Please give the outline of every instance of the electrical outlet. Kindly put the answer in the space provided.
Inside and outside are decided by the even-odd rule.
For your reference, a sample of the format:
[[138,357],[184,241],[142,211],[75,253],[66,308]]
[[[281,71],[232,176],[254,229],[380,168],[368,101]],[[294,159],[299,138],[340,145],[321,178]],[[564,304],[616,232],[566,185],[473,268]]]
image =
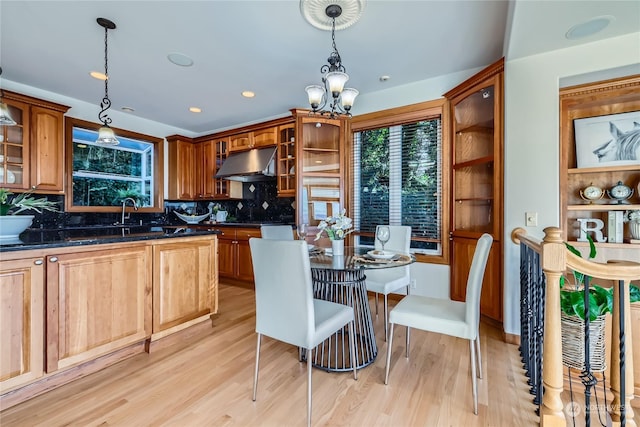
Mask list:
[[525,215],[525,225],[527,226],[536,227],[537,225],[538,217],[538,213],[536,212],[526,212]]
[[410,283],[410,288],[412,289],[416,289],[416,280],[414,279],[412,279]]

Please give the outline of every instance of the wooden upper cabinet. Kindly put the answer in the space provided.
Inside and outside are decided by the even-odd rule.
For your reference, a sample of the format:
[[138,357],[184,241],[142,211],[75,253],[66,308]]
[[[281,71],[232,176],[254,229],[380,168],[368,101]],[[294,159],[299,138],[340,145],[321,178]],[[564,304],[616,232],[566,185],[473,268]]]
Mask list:
[[241,151],[256,148],[262,148],[270,146],[276,146],[278,135],[278,126],[268,127],[269,128],[258,129],[229,136],[228,152]]
[[169,152],[169,193],[168,198],[172,200],[194,200],[196,192],[195,151],[195,146],[190,138],[175,135],[166,138],[168,142]]
[[38,192],[47,193],[62,193],[64,189],[64,169],[65,165],[64,146],[64,114],[70,107],[11,92],[5,91],[3,100],[7,105],[13,119],[18,123],[14,126],[0,126],[0,185],[7,188],[18,189],[28,189],[36,185]]
[[277,173],[277,193],[279,197],[295,197],[296,189],[296,154],[295,131],[295,124],[289,124],[280,126],[278,130],[278,141],[276,173]]
[[196,198],[207,199],[213,198],[215,194],[215,182],[214,175],[216,172],[216,146],[215,141],[203,141],[195,144],[194,154],[195,172],[195,190]]

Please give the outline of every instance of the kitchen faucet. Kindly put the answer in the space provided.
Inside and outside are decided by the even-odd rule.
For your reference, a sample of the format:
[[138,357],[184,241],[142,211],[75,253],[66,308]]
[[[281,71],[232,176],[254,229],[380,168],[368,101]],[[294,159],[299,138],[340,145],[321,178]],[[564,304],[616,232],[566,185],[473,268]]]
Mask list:
[[125,216],[125,208],[127,201],[131,202],[133,207],[137,212],[138,208],[136,201],[132,198],[128,197],[123,199],[122,204],[122,208],[121,225],[124,225],[125,219],[129,219],[130,217],[130,212],[128,213],[126,217]]

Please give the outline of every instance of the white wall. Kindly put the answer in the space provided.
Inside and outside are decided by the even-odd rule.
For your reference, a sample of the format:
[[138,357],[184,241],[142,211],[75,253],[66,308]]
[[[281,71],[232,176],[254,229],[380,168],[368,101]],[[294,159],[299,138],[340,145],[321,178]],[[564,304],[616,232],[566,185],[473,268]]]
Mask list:
[[519,334],[519,247],[510,242],[510,232],[517,227],[524,227],[524,216],[527,211],[538,212],[538,227],[525,227],[529,233],[539,238],[543,237],[543,229],[548,226],[559,226],[559,131],[559,83],[561,78],[624,66],[640,62],[640,33],[628,35],[505,62],[505,179],[504,248],[505,258],[504,281],[504,328],[506,333]]

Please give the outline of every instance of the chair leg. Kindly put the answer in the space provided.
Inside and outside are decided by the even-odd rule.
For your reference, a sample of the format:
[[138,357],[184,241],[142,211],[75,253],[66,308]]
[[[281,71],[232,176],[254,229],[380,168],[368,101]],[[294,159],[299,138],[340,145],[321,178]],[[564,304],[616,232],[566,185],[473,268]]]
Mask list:
[[478,370],[478,378],[482,379],[482,358],[481,354],[480,337],[479,332],[476,339],[476,346]]
[[351,360],[351,364],[353,368],[354,380],[357,380],[357,362],[355,354],[355,332],[354,334],[355,326],[355,320],[350,323],[349,328],[350,353]]
[[252,400],[256,402],[257,388],[258,377],[259,365],[260,346],[261,342],[261,334],[259,333],[258,332],[257,337],[256,353],[255,364],[254,380],[253,389],[253,395]]
[[312,402],[312,365],[311,358],[309,357],[307,358],[308,386],[308,395],[307,422],[307,426],[309,427],[311,426]]
[[406,352],[405,357],[407,358],[409,357],[410,345],[410,328],[408,325],[406,328]]
[[478,413],[478,404],[477,387],[476,368],[475,345],[474,340],[469,340],[470,348],[471,375],[472,379],[472,389],[474,410],[474,414],[477,415]]
[[388,384],[388,380],[390,364],[392,345],[393,335],[394,325],[393,323],[389,325],[390,329],[390,334],[389,339],[387,343],[387,357],[386,359],[385,378],[384,382],[386,386]]
[[385,342],[387,341],[388,333],[387,334],[388,324],[388,301],[387,294],[384,294],[384,317],[385,337]]
[[378,314],[378,293],[375,293],[375,313],[377,317]]

